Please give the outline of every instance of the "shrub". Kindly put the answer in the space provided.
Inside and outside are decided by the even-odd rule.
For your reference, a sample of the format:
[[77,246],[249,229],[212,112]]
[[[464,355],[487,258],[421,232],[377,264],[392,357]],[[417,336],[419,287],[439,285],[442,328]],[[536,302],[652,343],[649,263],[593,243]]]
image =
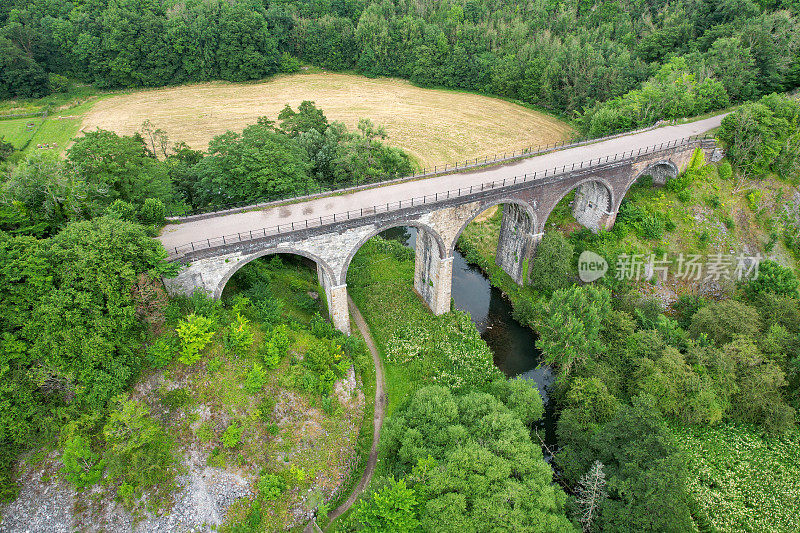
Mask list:
[[254,339],[251,327],[248,319],[237,313],[236,319],[229,325],[224,342],[227,349],[235,356],[243,356],[252,344]]
[[556,290],[563,288],[569,285],[573,278],[572,265],[572,259],[574,252],[574,248],[560,232],[551,231],[546,233],[537,247],[536,254],[531,263],[530,274],[531,283],[535,288],[549,294]]
[[110,216],[117,219],[132,222],[136,222],[136,211],[133,205],[123,200],[117,199],[106,209],[106,213]]
[[718,164],[717,169],[718,175],[721,180],[729,180],[732,176],[732,168],[731,164],[727,161],[723,161]]
[[721,345],[728,343],[737,335],[741,335],[747,338],[753,338],[757,335],[761,325],[759,315],[755,309],[743,303],[733,300],[725,300],[714,302],[700,309],[692,316],[690,330],[693,336],[699,337],[702,332]]
[[286,482],[283,477],[275,474],[270,473],[261,475],[257,484],[258,494],[261,499],[265,501],[276,500],[286,489]]
[[94,485],[100,478],[105,468],[105,461],[99,459],[99,455],[92,451],[88,440],[79,434],[75,434],[66,440],[62,456],[62,461],[64,465],[61,471],[65,476],[68,481],[78,488]]
[[405,532],[418,530],[420,525],[416,511],[418,500],[414,489],[407,486],[404,480],[396,481],[390,478],[390,483],[381,489],[372,493],[371,497],[362,500],[355,510],[354,518],[362,525],[362,532],[375,532],[390,531]]
[[254,394],[260,391],[267,382],[268,378],[263,366],[258,363],[254,363],[253,366],[246,376],[243,387],[247,393]]
[[229,449],[237,446],[241,443],[242,430],[241,426],[234,422],[229,425],[223,433],[221,437],[222,442],[224,447]]
[[769,292],[785,296],[797,296],[797,291],[799,282],[793,271],[789,268],[783,266],[771,260],[767,260],[760,263],[757,277],[744,283],[745,292],[749,295],[755,295]]
[[342,348],[334,339],[316,339],[308,349],[303,360],[304,367],[312,373],[312,379],[304,383],[304,387],[318,393],[326,395],[332,391],[334,381],[343,376],[350,363],[344,356]]
[[222,303],[214,298],[203,290],[196,290],[189,299],[189,303],[194,314],[201,315],[217,322],[222,310]]
[[285,325],[281,325],[274,328],[270,333],[268,338],[264,341],[260,350],[260,354],[265,364],[268,368],[276,368],[287,354],[290,343],[288,335],[288,327]]
[[71,84],[68,78],[62,75],[57,74],[52,72],[48,74],[48,82],[51,93],[64,93],[69,91]]
[[179,361],[190,366],[200,359],[200,353],[210,342],[214,334],[213,328],[214,320],[202,315],[197,315],[193,313],[189,315],[186,319],[179,324],[176,331],[180,340],[180,354]]
[[186,406],[191,401],[191,397],[188,391],[183,388],[176,388],[163,393],[161,397],[161,403],[170,410],[174,410]]
[[292,464],[289,470],[289,477],[292,482],[296,484],[302,483],[306,480],[307,476],[305,469],[298,467]]
[[147,349],[146,358],[149,365],[154,368],[161,368],[169,364],[176,355],[178,348],[176,340],[174,337],[161,336]]
[[175,445],[169,434],[151,418],[147,407],[141,402],[129,399],[126,395],[120,395],[113,400],[112,409],[103,430],[106,443],[105,456],[108,466],[109,480],[122,482],[118,495],[127,508],[131,508],[145,490],[149,490],[158,499],[165,498],[171,490],[176,472],[177,460],[173,453]]
[[754,212],[758,212],[763,194],[761,190],[755,189],[746,194],[746,198],[749,208]]
[[139,219],[143,224],[159,226],[165,223],[165,206],[161,200],[153,198],[147,198],[144,203],[139,212]]

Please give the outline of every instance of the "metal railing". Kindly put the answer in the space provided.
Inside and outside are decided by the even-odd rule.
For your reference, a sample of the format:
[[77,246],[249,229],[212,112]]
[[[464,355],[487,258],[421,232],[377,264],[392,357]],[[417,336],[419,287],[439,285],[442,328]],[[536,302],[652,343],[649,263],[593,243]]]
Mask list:
[[699,144],[712,137],[707,134],[681,138],[680,139],[607,156],[562,166],[540,172],[536,172],[475,185],[393,202],[389,202],[349,211],[292,222],[248,231],[195,241],[167,249],[171,259],[176,259],[191,252],[289,233],[384,213],[440,202],[489,190],[511,186],[539,179],[552,178],[576,171],[594,169],[602,165],[623,161],[643,155],[665,151],[686,145]]
[[355,189],[366,186],[428,178],[451,173],[533,157],[558,150],[571,148],[644,132],[659,126],[660,122],[655,125],[637,130],[625,132],[599,138],[584,137],[536,146],[535,151],[533,146],[509,153],[496,153],[490,156],[478,157],[441,165],[435,165],[432,169],[426,166],[418,172],[403,176],[387,175],[374,178],[350,181],[339,186],[335,184],[328,187],[313,191],[307,187],[305,195],[290,197],[240,201],[188,210],[181,213],[174,211],[169,214],[168,218],[175,220],[196,215],[222,212],[242,208],[256,208],[274,203],[314,197],[329,193]]

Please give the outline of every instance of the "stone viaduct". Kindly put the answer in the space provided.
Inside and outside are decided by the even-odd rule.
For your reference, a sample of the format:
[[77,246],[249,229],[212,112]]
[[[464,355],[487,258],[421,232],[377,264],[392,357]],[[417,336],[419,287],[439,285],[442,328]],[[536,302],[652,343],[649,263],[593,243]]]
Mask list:
[[[571,190],[576,192],[571,208],[578,223],[596,232],[613,226],[621,201],[632,184],[642,175],[652,175],[655,184],[661,185],[685,169],[697,147],[704,151],[707,159],[717,160],[720,156],[712,139],[682,139],[666,146],[630,152],[610,160],[601,158],[573,169],[565,165],[555,171],[515,177],[405,200],[369,206],[328,217],[309,218],[274,228],[260,229],[220,238],[216,236],[168,249],[173,259],[187,265],[176,278],[164,280],[171,293],[188,293],[201,288],[219,299],[226,283],[235,272],[254,259],[274,253],[298,254],[316,262],[320,285],[324,290],[331,319],[336,328],[348,334],[350,328],[346,283],[348,267],[356,252],[370,238],[389,228],[408,225],[417,229],[414,288],[435,315],[450,311],[453,251],[459,236],[470,221],[492,206],[503,205],[503,217],[495,261],[518,283],[525,283],[526,264],[533,256],[551,211]],[[209,217],[223,217],[232,215],[214,214],[201,216],[200,224],[210,222]]]

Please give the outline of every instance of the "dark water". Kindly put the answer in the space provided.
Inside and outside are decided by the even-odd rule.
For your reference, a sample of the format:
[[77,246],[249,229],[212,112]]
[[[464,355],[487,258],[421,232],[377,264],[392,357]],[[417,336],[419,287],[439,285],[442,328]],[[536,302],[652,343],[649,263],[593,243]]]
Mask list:
[[[555,424],[554,407],[549,400],[549,390],[555,377],[550,367],[541,364],[541,354],[534,346],[536,335],[528,328],[523,326],[512,317],[513,306],[503,295],[501,291],[491,286],[488,279],[479,268],[468,264],[462,254],[457,249],[454,253],[452,288],[452,296],[456,308],[469,313],[479,332],[494,354],[494,364],[507,376],[530,380],[536,384],[545,405],[545,416],[537,423],[539,434],[544,440],[548,448],[553,449],[555,445]],[[382,233],[382,237],[397,239],[413,249],[415,245],[416,229],[408,227],[390,229]],[[545,450],[546,456],[549,460],[549,453]]]

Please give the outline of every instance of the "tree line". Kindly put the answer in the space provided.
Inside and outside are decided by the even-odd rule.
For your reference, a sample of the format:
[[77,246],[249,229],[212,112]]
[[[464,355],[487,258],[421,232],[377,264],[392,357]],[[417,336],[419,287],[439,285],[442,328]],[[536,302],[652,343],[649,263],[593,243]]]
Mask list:
[[404,2],[368,0],[283,1],[259,2],[254,0],[220,1],[92,0],[77,4],[5,0],[0,9],[0,96],[41,96],[63,83],[63,75],[104,88],[155,86],[216,79],[235,81],[260,79],[275,73],[297,71],[301,61],[335,70],[354,70],[368,76],[398,76],[425,86],[441,86],[489,92],[577,117],[584,132],[598,135],[688,114],[701,113],[800,85],[800,37],[796,15],[800,9],[797,0],[755,1],[667,0],[644,2],[634,0],[495,2],[477,0]]
[[296,111],[287,106],[279,115],[279,124],[263,117],[240,133],[226,132],[211,140],[207,153],[191,149],[183,143],[171,144],[165,133],[146,121],[139,132],[127,136],[104,130],[92,131],[77,139],[63,159],[50,152],[32,152],[9,172],[8,178],[0,187],[0,230],[20,231],[39,236],[53,235],[67,223],[112,213],[122,219],[149,225],[161,224],[167,214],[180,214],[238,203],[287,198],[381,178],[410,174],[415,165],[403,150],[384,145],[385,129],[363,118],[354,133],[338,122],[329,123],[323,112],[307,100]]

